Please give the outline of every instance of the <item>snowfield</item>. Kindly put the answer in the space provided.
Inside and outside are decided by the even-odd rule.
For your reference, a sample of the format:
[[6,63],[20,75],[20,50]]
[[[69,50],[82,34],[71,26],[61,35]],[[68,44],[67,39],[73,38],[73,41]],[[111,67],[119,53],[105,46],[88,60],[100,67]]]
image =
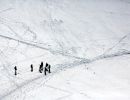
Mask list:
[[[130,100],[130,55],[130,0],[0,0],[0,100]],[[47,61],[51,66],[51,73],[46,76],[42,73],[39,73],[38,71],[41,61],[43,61],[44,67]],[[14,66],[18,66],[18,74],[16,77],[14,74]],[[34,72],[30,72],[30,66],[32,63],[34,66]]]

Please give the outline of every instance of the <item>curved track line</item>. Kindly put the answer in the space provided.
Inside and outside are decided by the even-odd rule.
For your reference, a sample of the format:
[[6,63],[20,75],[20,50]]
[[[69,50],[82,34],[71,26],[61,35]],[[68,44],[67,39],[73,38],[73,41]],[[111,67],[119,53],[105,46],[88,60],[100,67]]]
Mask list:
[[53,54],[59,54],[66,57],[69,57],[77,59],[84,59],[84,58],[73,56],[69,54],[66,54],[61,51],[56,50],[58,51],[54,50],[53,50],[49,48],[43,47],[39,45],[36,43],[31,43],[27,41],[23,40],[19,40],[14,38],[2,35],[0,35],[0,37],[7,39],[16,41],[26,45],[29,45],[37,48],[46,50],[52,53]]
[[[129,55],[130,53],[130,51],[126,51],[122,52],[118,52],[114,54],[104,55],[99,56],[92,59],[91,60],[87,59],[75,61],[71,63],[62,64],[58,64],[52,67],[54,68],[55,68],[55,69],[52,74],[51,74],[47,76],[46,75],[46,79],[47,77],[55,75],[55,72],[57,74],[58,73],[64,69],[66,69],[70,68],[84,64],[91,63],[95,61],[107,58],[109,58],[125,55]],[[16,88],[12,90],[0,97],[0,100],[4,99],[5,97],[11,95],[12,94],[23,87],[27,85],[32,83],[33,82],[37,81],[39,79],[43,78],[43,75],[39,76],[35,78],[29,80],[25,82],[24,82],[20,85],[19,85],[18,89],[16,86]]]

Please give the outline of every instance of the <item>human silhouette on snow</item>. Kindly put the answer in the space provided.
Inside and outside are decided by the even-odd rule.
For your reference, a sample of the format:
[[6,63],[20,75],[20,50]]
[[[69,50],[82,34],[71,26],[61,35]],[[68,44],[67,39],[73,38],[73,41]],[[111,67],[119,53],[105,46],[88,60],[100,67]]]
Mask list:
[[46,75],[48,73],[46,72],[51,73],[50,69],[51,67],[47,62],[44,70],[44,74]]
[[15,75],[17,75],[17,66],[15,66],[14,69],[15,71]]
[[43,71],[43,63],[42,61],[39,68],[39,72],[42,73]]
[[31,64],[30,68],[31,66],[31,72],[33,72],[33,64]]

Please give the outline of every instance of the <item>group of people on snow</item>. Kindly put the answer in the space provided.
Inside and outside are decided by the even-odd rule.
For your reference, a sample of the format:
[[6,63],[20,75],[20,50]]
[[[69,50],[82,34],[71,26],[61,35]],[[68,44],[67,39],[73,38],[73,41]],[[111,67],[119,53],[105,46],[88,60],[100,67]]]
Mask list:
[[[47,63],[46,64],[44,69],[44,73],[46,76],[46,72],[51,73],[50,69],[51,67],[51,65]],[[39,72],[42,73],[43,71],[43,63],[42,61],[39,68]]]
[[[39,73],[42,73],[44,70],[44,75],[47,75],[47,71],[48,73],[52,73],[51,72],[50,68],[51,70],[51,65],[47,63],[46,64],[44,68],[43,63],[42,61],[39,67]],[[13,74],[17,75],[17,66],[14,67],[15,73]],[[30,65],[31,71],[32,73],[33,71],[33,64]]]

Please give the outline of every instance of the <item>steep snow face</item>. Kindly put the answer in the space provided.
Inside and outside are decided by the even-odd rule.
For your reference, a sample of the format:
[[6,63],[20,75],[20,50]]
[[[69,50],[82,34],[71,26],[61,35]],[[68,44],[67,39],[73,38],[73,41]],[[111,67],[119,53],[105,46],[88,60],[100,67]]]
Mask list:
[[12,0],[14,1],[8,0],[0,1],[0,34],[2,35],[11,37],[20,40],[32,42],[36,43],[41,46],[46,48],[50,48],[54,51],[62,52],[63,54],[67,54],[83,58],[91,58],[105,53],[124,50],[130,50],[129,46],[130,44],[129,40],[130,38],[130,18],[129,20],[130,12],[130,5],[129,1],[125,0],[99,0],[101,1],[95,0],[61,0],[63,1],[55,0]]

